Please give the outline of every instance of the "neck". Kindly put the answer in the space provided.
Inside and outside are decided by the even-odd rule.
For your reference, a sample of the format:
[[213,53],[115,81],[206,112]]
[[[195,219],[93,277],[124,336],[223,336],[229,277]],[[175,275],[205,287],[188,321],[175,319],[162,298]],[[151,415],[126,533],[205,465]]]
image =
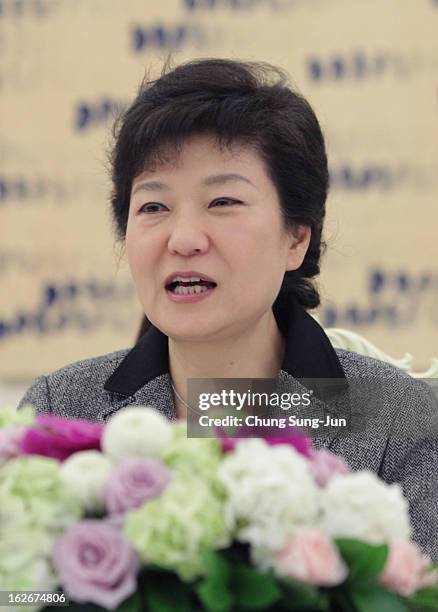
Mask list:
[[[285,341],[277,325],[273,314],[271,310],[253,328],[247,330],[238,337],[229,337],[219,341],[209,343],[192,341],[182,341],[169,338],[169,364],[170,374],[174,385],[179,395],[187,402],[187,380],[193,378],[277,378],[280,371],[284,353]],[[187,418],[187,407],[173,394],[178,417]]]

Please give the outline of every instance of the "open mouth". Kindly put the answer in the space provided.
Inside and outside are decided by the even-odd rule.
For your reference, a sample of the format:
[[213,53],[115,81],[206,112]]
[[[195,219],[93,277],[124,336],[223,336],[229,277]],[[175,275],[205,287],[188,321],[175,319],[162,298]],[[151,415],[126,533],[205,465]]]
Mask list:
[[170,283],[166,285],[166,289],[176,295],[187,295],[204,293],[210,289],[216,288],[217,284],[215,283],[202,280],[198,280],[196,281],[175,281]]

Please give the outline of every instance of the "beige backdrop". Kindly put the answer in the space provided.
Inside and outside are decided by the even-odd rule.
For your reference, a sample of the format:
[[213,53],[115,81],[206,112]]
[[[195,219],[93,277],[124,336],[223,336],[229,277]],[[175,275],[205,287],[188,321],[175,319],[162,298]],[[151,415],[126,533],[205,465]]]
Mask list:
[[109,182],[104,168],[113,111],[133,97],[147,65],[158,71],[167,52],[173,51],[175,62],[196,57],[221,56],[270,61],[285,68],[316,110],[327,136],[332,180],[326,235],[329,244],[320,281],[324,302],[319,313],[324,324],[359,331],[395,357],[412,351],[417,369],[424,368],[438,351],[437,195],[438,189],[438,6],[437,0],[192,0],[164,0],[155,3],[145,0],[2,0],[1,20],[0,253],[1,296],[0,307],[0,378],[22,380],[79,359],[131,345],[140,317],[125,264],[114,248],[108,206]]

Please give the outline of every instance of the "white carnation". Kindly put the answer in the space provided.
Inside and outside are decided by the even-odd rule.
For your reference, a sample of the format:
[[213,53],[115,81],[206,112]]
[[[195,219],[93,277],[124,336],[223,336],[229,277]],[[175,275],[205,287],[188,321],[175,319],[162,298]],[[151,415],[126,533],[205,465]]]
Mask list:
[[135,406],[121,409],[110,418],[105,428],[101,442],[104,452],[114,459],[118,460],[124,457],[132,456],[145,458],[158,456],[171,440],[173,435],[171,424],[165,417],[152,407],[146,406]]
[[319,491],[312,477],[308,462],[292,447],[285,445],[269,446],[265,441],[258,439],[248,439],[239,443],[235,451],[226,457],[219,468],[219,478],[226,488],[227,496],[225,515],[228,527],[237,531],[236,536],[238,540],[250,543],[254,548],[252,553],[259,566],[266,565],[273,552],[283,547],[288,537],[299,527],[316,525],[319,514]]
[[354,538],[375,544],[387,542],[394,540],[409,540],[410,530],[408,503],[403,496],[401,488],[397,483],[389,485],[382,481],[374,474],[370,472],[363,471],[333,478],[322,491],[322,504],[323,510],[322,527],[331,537],[341,537]]
[[111,472],[112,464],[108,457],[97,451],[93,450],[78,452],[72,455],[61,464],[60,471],[61,478],[73,496],[80,502],[84,509],[89,510],[103,509],[104,489]]

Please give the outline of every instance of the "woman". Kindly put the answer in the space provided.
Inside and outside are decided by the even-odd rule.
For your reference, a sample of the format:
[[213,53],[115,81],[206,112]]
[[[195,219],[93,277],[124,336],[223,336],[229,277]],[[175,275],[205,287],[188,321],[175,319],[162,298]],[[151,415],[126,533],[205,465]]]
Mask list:
[[[144,334],[134,348],[72,364],[48,376],[38,377],[19,405],[31,402],[39,411],[100,421],[128,404],[152,404],[170,419],[187,415],[187,380],[194,378],[273,378],[287,386],[302,378],[386,381],[385,396],[374,416],[373,435],[327,435],[315,439],[316,446],[325,446],[342,455],[353,469],[372,469],[388,482],[400,482],[410,503],[415,539],[435,560],[438,556],[438,497],[434,481],[438,463],[438,444],[435,436],[424,436],[436,413],[431,391],[392,366],[345,350],[334,350],[321,327],[307,312],[321,302],[312,279],[318,274],[323,243],[321,237],[328,186],[327,160],[323,137],[317,120],[309,104],[289,87],[285,75],[272,66],[218,59],[191,61],[142,86],[136,99],[120,120],[112,159],[113,179],[112,209],[118,238],[124,242],[135,287],[145,313]],[[405,435],[404,423],[424,423],[417,436]]]

